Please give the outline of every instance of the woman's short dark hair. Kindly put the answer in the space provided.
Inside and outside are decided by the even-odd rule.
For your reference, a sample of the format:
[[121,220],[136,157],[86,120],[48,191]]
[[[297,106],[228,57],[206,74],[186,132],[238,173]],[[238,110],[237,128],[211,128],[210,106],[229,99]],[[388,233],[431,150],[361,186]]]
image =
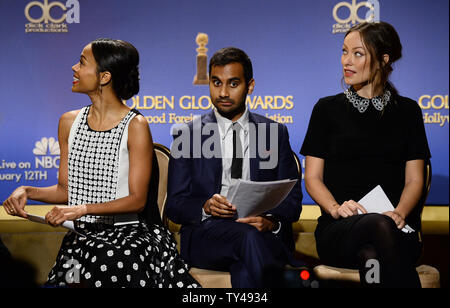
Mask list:
[[224,66],[231,63],[240,63],[243,67],[244,72],[244,76],[247,86],[253,77],[253,71],[252,64],[250,59],[246,53],[240,49],[233,47],[227,47],[219,50],[214,54],[210,60],[209,66],[209,70],[210,74],[213,66]]
[[127,100],[139,92],[139,72],[138,68],[139,60],[139,54],[136,48],[131,44],[125,41],[102,38],[94,40],[91,44],[92,51],[97,64],[99,73],[107,71],[111,73],[112,78],[112,87],[116,94],[120,99]]
[[[377,82],[373,85],[376,92],[382,92],[387,85],[391,91],[398,92],[395,88],[389,81],[389,74],[393,71],[392,64],[402,57],[402,45],[398,34],[394,27],[388,23],[384,22],[371,23],[365,22],[364,23],[358,24],[349,29],[345,36],[345,37],[352,32],[356,31],[360,33],[363,42],[370,54],[371,60],[370,72],[371,72],[370,80],[373,81],[377,80]],[[389,61],[385,64],[383,57],[386,53],[389,57]]]

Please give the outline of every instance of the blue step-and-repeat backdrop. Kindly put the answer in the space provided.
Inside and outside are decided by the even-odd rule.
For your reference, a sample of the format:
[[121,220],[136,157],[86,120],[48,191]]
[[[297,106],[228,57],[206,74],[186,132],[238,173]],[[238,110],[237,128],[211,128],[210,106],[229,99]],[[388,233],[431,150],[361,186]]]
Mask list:
[[[365,20],[380,20],[390,22],[398,30],[404,49],[404,56],[395,66],[391,79],[402,95],[415,99],[422,109],[427,134],[432,154],[433,180],[427,204],[449,204],[449,158],[449,0],[424,1],[420,0],[229,0],[225,1],[213,0],[94,0],[0,0],[0,202],[7,198],[11,191],[19,185],[46,186],[56,184],[59,161],[59,148],[57,138],[58,119],[65,112],[91,104],[87,96],[71,93],[72,65],[76,63],[84,46],[98,37],[116,38],[132,42],[140,52],[141,91],[125,104],[137,108],[147,118],[155,141],[170,147],[170,128],[173,124],[189,120],[195,115],[207,112],[211,108],[208,85],[194,83],[194,77],[197,73],[197,55],[205,52],[209,58],[217,49],[228,46],[235,46],[245,50],[253,61],[256,86],[254,93],[247,99],[250,110],[287,124],[292,147],[297,153],[301,147],[313,106],[320,97],[332,95],[342,91],[340,58],[344,31],[353,24]],[[304,204],[313,204],[311,198],[305,193]]]

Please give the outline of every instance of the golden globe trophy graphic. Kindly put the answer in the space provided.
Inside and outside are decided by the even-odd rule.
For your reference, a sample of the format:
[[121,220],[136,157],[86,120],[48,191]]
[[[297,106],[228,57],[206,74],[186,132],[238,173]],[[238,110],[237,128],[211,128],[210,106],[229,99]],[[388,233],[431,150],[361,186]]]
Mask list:
[[204,33],[198,33],[196,38],[196,42],[199,47],[196,49],[197,53],[196,61],[197,63],[197,73],[194,77],[193,85],[205,85],[209,83],[207,69],[207,54],[205,53],[209,50],[205,47],[208,43],[208,35]]

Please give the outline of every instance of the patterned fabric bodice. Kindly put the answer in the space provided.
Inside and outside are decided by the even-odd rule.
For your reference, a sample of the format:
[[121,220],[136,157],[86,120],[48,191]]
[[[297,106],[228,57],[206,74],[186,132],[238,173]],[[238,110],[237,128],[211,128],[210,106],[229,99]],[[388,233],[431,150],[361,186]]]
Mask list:
[[[118,198],[119,171],[121,162],[119,158],[121,148],[122,138],[127,137],[128,124],[136,114],[132,109],[128,113],[117,126],[107,131],[95,131],[90,128],[87,121],[90,105],[81,110],[71,129],[71,137],[69,137],[68,178],[69,204],[71,206],[85,204],[103,203],[114,200]],[[87,215],[79,219],[80,221],[91,222],[114,223],[114,216],[95,216]],[[122,162],[128,164],[128,160]]]

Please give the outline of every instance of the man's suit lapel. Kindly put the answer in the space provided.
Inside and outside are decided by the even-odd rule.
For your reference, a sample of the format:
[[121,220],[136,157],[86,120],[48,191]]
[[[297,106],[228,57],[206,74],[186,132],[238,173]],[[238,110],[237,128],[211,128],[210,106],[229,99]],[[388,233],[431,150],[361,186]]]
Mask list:
[[[214,157],[209,159],[202,159],[206,168],[204,169],[211,170],[212,178],[204,179],[210,183],[214,183],[216,193],[220,193],[222,182],[222,162],[221,158]],[[202,129],[206,124],[211,123],[216,123],[217,125],[217,120],[215,116],[214,111],[212,111],[204,116],[202,119]],[[201,142],[202,146],[207,139],[211,137],[213,132],[211,132],[211,135],[201,135]],[[218,146],[219,146],[218,153],[221,153],[221,148],[220,136],[219,138],[219,142],[217,142]]]
[[250,157],[250,179],[253,181],[259,181],[259,164],[260,160],[258,154],[258,123],[251,112],[249,112],[249,123],[251,126],[252,124],[255,129],[254,139],[252,138],[252,134],[249,134],[250,138],[249,143],[249,152],[252,153],[251,150],[252,144],[255,148],[253,150],[254,155],[253,156],[255,157]]

